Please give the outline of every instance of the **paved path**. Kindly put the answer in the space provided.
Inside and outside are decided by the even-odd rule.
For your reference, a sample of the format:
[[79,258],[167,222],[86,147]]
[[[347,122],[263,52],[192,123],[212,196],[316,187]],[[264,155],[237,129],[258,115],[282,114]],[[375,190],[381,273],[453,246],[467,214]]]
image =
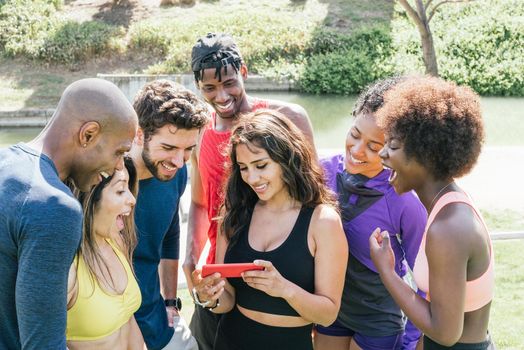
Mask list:
[[524,147],[494,146],[485,148],[480,157],[478,163],[470,174],[459,180],[464,189],[468,191],[480,208],[489,210],[492,209],[500,210],[509,209],[524,213]]

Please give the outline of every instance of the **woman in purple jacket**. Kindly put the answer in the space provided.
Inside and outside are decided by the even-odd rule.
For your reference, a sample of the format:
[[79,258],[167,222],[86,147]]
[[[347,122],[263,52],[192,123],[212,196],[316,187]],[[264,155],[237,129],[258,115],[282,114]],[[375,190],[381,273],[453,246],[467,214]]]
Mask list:
[[377,226],[391,233],[391,240],[397,263],[395,267],[396,272],[408,281],[410,274],[407,273],[413,266],[423,233],[427,214],[423,206],[413,192],[398,196],[388,182],[389,170],[384,169],[378,153],[384,145],[384,133],[376,124],[374,113],[382,106],[384,93],[403,78],[397,77],[380,81],[371,86],[359,96],[353,112],[355,118],[354,123],[347,135],[345,156],[338,155],[322,161],[326,174],[327,184],[337,193],[345,232],[349,245],[350,255],[340,311],[337,320],[328,327],[316,326],[315,343],[315,350],[340,349],[374,349],[414,349],[421,333],[406,320],[401,311],[382,283],[369,254],[369,235]]

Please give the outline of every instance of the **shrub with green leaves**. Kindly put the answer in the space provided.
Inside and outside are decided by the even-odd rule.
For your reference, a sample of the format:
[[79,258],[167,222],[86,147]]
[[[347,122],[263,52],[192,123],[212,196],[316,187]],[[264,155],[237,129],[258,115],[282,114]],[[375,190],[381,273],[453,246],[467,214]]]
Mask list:
[[119,46],[118,39],[123,37],[125,33],[122,29],[99,22],[94,21],[79,23],[71,21],[67,21],[59,24],[50,32],[39,51],[39,58],[46,61],[53,61],[71,64],[78,62],[82,62],[90,58],[111,53],[123,49],[122,45]]
[[61,6],[62,0],[8,0],[0,9],[0,48],[6,56],[23,56],[33,59],[40,59],[44,61],[72,64],[78,63],[101,54],[123,50],[124,45],[119,43],[117,39],[125,37],[122,29],[106,24],[94,21],[79,23],[72,21],[66,21],[61,18],[60,13],[56,11],[56,6]]
[[[417,29],[398,4],[393,9],[390,2],[382,0],[382,7],[355,0],[338,4],[340,12],[332,11],[325,1],[317,0],[291,2],[287,0],[262,0],[258,2],[212,1],[201,1],[192,8],[172,7],[169,16],[132,22],[126,34],[124,29],[95,21],[79,23],[64,20],[60,10],[64,0],[0,0],[0,53],[9,56],[22,56],[49,62],[56,62],[74,65],[97,56],[124,53],[152,58],[156,63],[146,68],[145,73],[189,73],[191,49],[197,39],[209,32],[228,32],[234,37],[251,72],[276,79],[289,78],[306,92],[348,94],[358,93],[366,85],[376,79],[391,75],[425,71],[422,59],[420,38]],[[470,86],[483,95],[524,95],[524,0],[479,0],[461,4],[446,4],[440,7],[431,24],[441,77]],[[345,26],[334,28],[328,26],[337,15],[342,22],[352,22]],[[364,22],[373,27],[359,28],[362,19],[375,18]]]
[[6,56],[15,56],[22,55],[32,58],[36,57],[48,34],[57,24],[56,11],[55,6],[47,1],[39,0],[8,0],[0,9],[0,47]]
[[180,21],[167,20],[160,21],[156,20],[146,21],[132,25],[129,34],[129,48],[141,52],[145,51],[160,55],[164,60],[149,69],[149,73],[181,73],[190,71],[190,62],[191,48],[199,37],[203,36],[208,32],[227,32],[233,36],[241,50],[243,57],[251,72],[263,74],[266,70],[271,70],[273,64],[277,65],[285,62],[290,65],[295,65],[302,60],[304,52],[314,29],[319,23],[314,19],[305,22],[303,18],[294,16],[290,13],[267,13],[250,10],[244,12],[222,13],[219,17],[214,13],[205,13],[197,17]]
[[[520,0],[482,0],[463,4],[448,4],[441,6],[431,23],[440,74],[443,78],[471,86],[477,92],[484,95],[507,95],[524,96],[524,2]],[[396,53],[394,59],[396,70],[402,73],[415,71],[423,72],[420,38],[414,26],[401,12],[392,23],[393,45]]]
[[391,38],[387,28],[379,26],[359,30],[350,35],[343,35],[336,32],[322,31],[313,39],[310,48],[312,54],[308,59],[299,80],[300,86],[304,91],[312,93],[357,94],[368,84],[383,77],[393,74],[393,67],[388,64],[391,54]]

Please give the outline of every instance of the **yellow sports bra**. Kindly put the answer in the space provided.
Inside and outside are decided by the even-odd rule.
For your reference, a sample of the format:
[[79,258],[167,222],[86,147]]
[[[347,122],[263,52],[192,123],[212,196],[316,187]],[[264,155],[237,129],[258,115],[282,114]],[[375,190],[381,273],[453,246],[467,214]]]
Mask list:
[[[111,240],[107,239],[107,241],[110,245],[125,269],[127,276],[128,283],[123,293],[119,295],[106,293],[99,285],[96,281],[96,279],[92,279],[83,258],[80,258],[77,271],[78,291],[76,302],[67,312],[67,321],[66,336],[67,340],[95,340],[103,338],[113,333],[125,324],[139,307],[141,303],[141,295],[139,287],[126,258],[114,244]],[[76,264],[78,256],[74,259]]]

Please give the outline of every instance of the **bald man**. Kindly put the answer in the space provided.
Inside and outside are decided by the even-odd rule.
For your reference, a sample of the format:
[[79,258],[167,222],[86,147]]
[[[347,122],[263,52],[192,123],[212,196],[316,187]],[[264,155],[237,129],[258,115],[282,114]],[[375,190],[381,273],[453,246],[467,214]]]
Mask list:
[[85,192],[116,170],[123,168],[123,154],[130,150],[137,128],[137,116],[127,99],[115,85],[100,79],[84,79],[71,84],[64,92],[53,117],[43,131],[33,140],[26,144],[22,143],[0,151],[0,349],[66,349],[66,299],[68,271],[81,238],[82,209],[64,182],[69,181]]

